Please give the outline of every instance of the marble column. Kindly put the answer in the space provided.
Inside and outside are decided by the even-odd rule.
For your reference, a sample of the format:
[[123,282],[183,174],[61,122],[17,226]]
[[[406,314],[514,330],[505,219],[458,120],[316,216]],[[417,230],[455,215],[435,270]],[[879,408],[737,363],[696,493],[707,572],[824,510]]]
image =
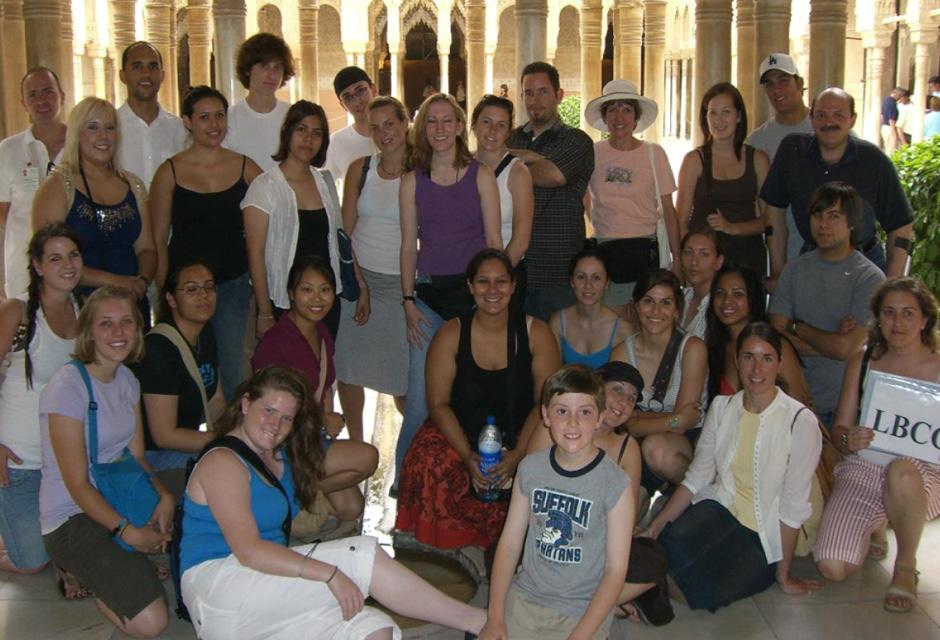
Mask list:
[[547,27],[548,5],[547,0],[517,0],[514,5],[514,10],[516,33],[515,46],[516,78],[520,78],[522,69],[532,61],[547,61]]
[[846,26],[847,22],[847,0],[811,0],[809,23],[809,66],[807,87],[809,96],[814,96],[824,89],[831,86],[844,87]]
[[[697,0],[695,8],[695,17],[696,23],[694,89],[690,111],[694,119],[698,111],[702,96],[713,85],[718,82],[727,81],[731,76],[731,0]],[[694,121],[692,127],[692,138],[695,145],[701,144],[703,137],[699,128]]]
[[495,46],[492,51],[487,49],[485,56],[485,85],[484,89],[485,93],[495,94],[494,78]]
[[174,70],[175,65],[171,64],[174,60],[173,47],[171,49],[173,25],[175,19],[174,4],[173,0],[147,0],[144,6],[144,11],[146,31],[146,40],[152,44],[162,55],[165,77],[159,92],[159,101],[165,109],[173,111],[177,92],[177,82]]
[[924,111],[922,105],[926,104],[929,91],[927,80],[932,75],[933,61],[930,55],[932,46],[937,43],[938,35],[938,25],[932,21],[925,21],[909,25],[912,44],[915,46],[914,63],[913,93],[910,98],[912,104],[910,109],[911,119],[909,132],[913,143],[923,141]]
[[467,79],[465,85],[467,111],[472,110],[484,93],[486,81],[486,58],[485,47],[486,25],[486,5],[485,0],[466,0],[466,45],[467,49],[466,66],[466,75]]
[[[210,0],[189,0],[187,15],[189,42],[189,73],[191,86],[211,85],[212,19],[212,13]],[[301,34],[303,27],[303,21],[301,17]]]
[[753,129],[759,124],[753,120],[756,99],[764,100],[763,93],[758,91],[759,83],[755,76],[757,69],[754,62],[756,51],[754,11],[755,0],[736,0],[735,9],[737,44],[736,85],[743,97],[749,121],[749,129]]
[[580,89],[581,101],[580,128],[596,140],[600,140],[600,132],[586,123],[584,119],[584,108],[588,101],[600,95],[601,91],[602,70],[601,66],[603,53],[601,29],[602,7],[601,0],[582,0],[580,16],[580,62],[581,76]]
[[691,59],[681,59],[680,64],[681,75],[680,94],[679,98],[680,102],[680,116],[678,124],[678,137],[681,139],[686,139],[690,137],[690,104],[693,86],[692,81],[693,66]]
[[672,59],[666,59],[664,63],[664,73],[665,73],[663,102],[660,106],[660,117],[663,122],[663,135],[668,138],[672,136],[671,115],[673,112],[673,98],[672,94],[673,88],[673,63]]
[[[755,45],[755,54],[752,62],[757,83],[756,73],[762,59],[771,53],[780,52],[789,53],[790,0],[755,0],[754,19],[756,26]],[[753,121],[755,126],[762,124],[767,118],[770,112],[769,105],[763,92],[759,90],[755,96]],[[806,69],[800,69],[805,78]]]
[[[618,73],[621,63],[621,48],[619,42],[619,26],[620,22],[619,15],[619,10],[616,5],[610,9],[611,15],[613,42],[613,49],[612,72],[614,78],[618,77]],[[606,34],[603,35],[606,39]]]
[[449,54],[452,42],[451,33],[451,16],[453,4],[453,0],[437,0],[435,4],[437,11],[437,27],[436,31],[438,54],[440,66],[440,77],[439,90],[443,93],[451,93],[456,90],[456,79],[451,87]]
[[74,37],[73,24],[70,0],[60,0],[62,19],[61,33],[62,37],[62,63],[60,75],[62,86],[66,88],[65,103],[64,107],[67,111],[74,105],[78,96],[75,89],[74,60]]
[[861,35],[865,58],[865,93],[862,107],[863,111],[862,125],[864,138],[873,143],[880,146],[881,138],[881,89],[883,80],[885,64],[885,49],[891,45],[891,29],[878,29],[877,30],[863,31]]
[[643,95],[655,101],[660,107],[660,114],[656,121],[644,132],[643,139],[654,142],[659,142],[662,136],[664,120],[663,108],[665,94],[664,89],[665,23],[666,7],[666,0],[646,0],[644,21],[645,45]]
[[615,39],[620,51],[620,64],[614,74],[614,78],[630,80],[641,86],[642,69],[643,9],[642,3],[636,0],[620,0],[616,8],[619,15],[618,22],[618,32]]
[[404,97],[403,70],[402,65],[405,51],[404,42],[401,31],[400,4],[389,0],[386,4],[387,14],[387,41],[390,57],[390,91],[391,95],[403,101]]
[[299,0],[298,5],[299,48],[300,67],[299,90],[301,98],[314,102],[319,104],[318,51],[318,6],[316,0]]
[[126,88],[117,75],[121,67],[121,56],[126,47],[135,41],[135,0],[110,0],[111,30],[115,69],[114,79],[115,91],[115,104],[120,105],[126,98]]
[[0,22],[0,34],[2,34],[3,59],[3,118],[0,118],[5,126],[5,136],[11,135],[24,129],[29,125],[28,118],[21,104],[20,83],[28,68],[26,57],[26,29],[23,14],[23,0],[2,0],[3,18]]
[[235,58],[239,47],[245,39],[245,30],[246,9],[245,0],[213,0],[212,6],[214,21],[214,46],[216,69],[216,87],[226,95],[230,103],[236,102],[242,98],[246,92],[239,81],[235,69]]
[[[26,47],[26,63],[28,68],[40,65],[53,69],[62,81],[64,75],[63,68],[64,53],[63,46],[61,0],[24,0],[22,13],[25,25]],[[68,93],[70,88],[63,82],[63,86]],[[8,46],[4,42],[4,49]]]

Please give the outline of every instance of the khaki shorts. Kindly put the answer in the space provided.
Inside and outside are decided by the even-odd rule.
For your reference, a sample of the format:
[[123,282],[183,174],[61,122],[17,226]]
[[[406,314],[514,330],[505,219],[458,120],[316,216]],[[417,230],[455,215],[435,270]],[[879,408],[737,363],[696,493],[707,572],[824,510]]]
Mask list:
[[[566,616],[525,599],[514,589],[510,589],[506,606],[506,615],[507,637],[513,640],[566,640],[579,622],[580,618]],[[607,640],[613,616],[611,612],[592,636],[592,640]]]
[[110,536],[107,530],[83,512],[72,517],[53,531],[42,537],[50,560],[73,575],[81,585],[88,589],[121,619],[128,620],[132,619],[157,599],[166,597],[157,575],[156,568],[144,553],[124,551]]

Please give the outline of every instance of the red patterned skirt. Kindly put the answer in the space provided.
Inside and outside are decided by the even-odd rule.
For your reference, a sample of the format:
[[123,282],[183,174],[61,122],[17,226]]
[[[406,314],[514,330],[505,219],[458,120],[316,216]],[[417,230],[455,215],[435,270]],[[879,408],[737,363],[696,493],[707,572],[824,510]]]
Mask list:
[[482,502],[473,493],[468,471],[447,439],[429,418],[418,432],[405,458],[399,484],[396,528],[403,531],[413,531],[418,541],[440,548],[457,548],[469,545],[487,547],[498,540],[507,514],[508,502]]

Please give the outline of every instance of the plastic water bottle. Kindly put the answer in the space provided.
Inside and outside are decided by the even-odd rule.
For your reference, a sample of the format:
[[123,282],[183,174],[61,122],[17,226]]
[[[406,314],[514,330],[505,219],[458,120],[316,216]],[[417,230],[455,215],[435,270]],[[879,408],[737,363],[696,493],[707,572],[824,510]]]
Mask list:
[[[502,442],[501,433],[496,424],[495,416],[489,415],[486,419],[486,424],[480,434],[478,442],[478,450],[480,457],[479,469],[486,477],[491,468],[500,463],[501,457]],[[478,499],[485,502],[494,502],[499,500],[501,489],[497,486],[487,486],[477,492]]]

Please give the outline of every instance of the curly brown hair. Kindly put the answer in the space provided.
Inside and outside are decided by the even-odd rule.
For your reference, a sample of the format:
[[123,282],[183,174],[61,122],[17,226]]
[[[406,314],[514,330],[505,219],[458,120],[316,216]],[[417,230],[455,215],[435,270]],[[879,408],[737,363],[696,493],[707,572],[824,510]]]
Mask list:
[[921,331],[921,342],[935,353],[940,345],[940,328],[938,328],[938,316],[940,312],[937,299],[931,291],[918,279],[910,277],[897,277],[883,282],[872,296],[870,304],[871,318],[868,343],[872,359],[876,360],[883,356],[887,349],[887,343],[881,331],[879,318],[882,306],[887,295],[894,292],[906,292],[912,295],[917,301],[919,309],[926,320],[925,326]]
[[322,477],[324,453],[320,444],[320,430],[323,423],[322,413],[319,405],[311,400],[302,374],[295,369],[279,365],[273,365],[258,370],[239,386],[235,399],[228,407],[218,422],[217,432],[219,436],[224,436],[242,424],[241,399],[246,398],[253,403],[268,391],[279,391],[287,393],[296,399],[297,405],[292,428],[284,443],[284,447],[291,467],[297,499],[302,508],[312,509],[316,498],[318,480]]

